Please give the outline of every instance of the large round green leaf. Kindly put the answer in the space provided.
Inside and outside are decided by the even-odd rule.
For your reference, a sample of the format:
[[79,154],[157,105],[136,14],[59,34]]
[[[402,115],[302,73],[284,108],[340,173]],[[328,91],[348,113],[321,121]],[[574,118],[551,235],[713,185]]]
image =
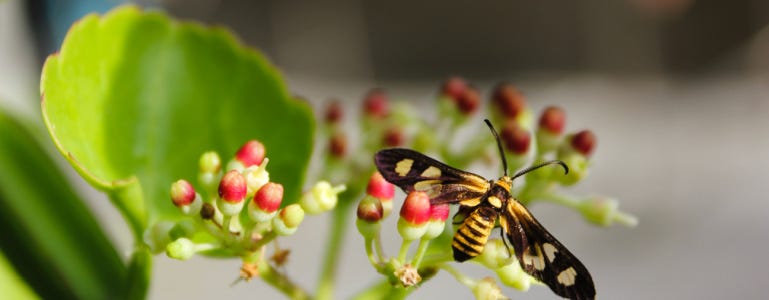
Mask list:
[[48,128],[58,148],[85,179],[96,187],[105,191],[126,216],[137,234],[160,217],[173,218],[179,215],[169,200],[168,192],[171,182],[179,178],[196,179],[198,156],[209,149],[217,151],[224,157],[229,157],[248,139],[258,139],[266,145],[271,179],[284,185],[286,202],[296,201],[301,191],[304,175],[312,150],[313,123],[312,114],[308,106],[290,97],[278,72],[256,51],[243,46],[227,31],[219,28],[207,28],[198,24],[172,21],[161,13],[141,11],[134,6],[119,8],[103,16],[89,15],[77,22],[69,31],[59,53],[50,56],[44,66],[41,85],[43,114]]

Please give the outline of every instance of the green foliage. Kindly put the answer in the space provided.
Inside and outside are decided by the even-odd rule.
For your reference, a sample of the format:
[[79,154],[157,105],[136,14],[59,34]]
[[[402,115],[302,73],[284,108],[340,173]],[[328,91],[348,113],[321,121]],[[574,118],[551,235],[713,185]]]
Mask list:
[[[122,294],[123,283],[127,277],[127,271],[119,256],[88,210],[70,187],[64,176],[33,137],[36,133],[4,113],[0,111],[0,164],[3,170],[0,174],[0,228],[4,229],[0,237],[0,249],[18,273],[37,294],[44,298],[55,298],[102,299],[115,298]],[[27,294],[20,286],[4,281],[1,285],[4,293],[19,292],[9,300]]]
[[309,107],[289,96],[277,70],[255,51],[244,47],[226,30],[206,28],[194,23],[175,22],[160,13],[144,12],[129,6],[116,9],[102,17],[89,14],[71,28],[59,53],[49,57],[43,69],[41,89],[45,122],[58,148],[85,179],[97,188],[107,192],[129,221],[137,237],[151,224],[160,219],[173,219],[182,216],[169,200],[168,189],[172,181],[179,178],[196,178],[199,154],[212,149],[220,153],[234,153],[241,144],[250,139],[258,139],[267,146],[272,179],[285,185],[285,205],[298,200],[312,148],[313,120]]

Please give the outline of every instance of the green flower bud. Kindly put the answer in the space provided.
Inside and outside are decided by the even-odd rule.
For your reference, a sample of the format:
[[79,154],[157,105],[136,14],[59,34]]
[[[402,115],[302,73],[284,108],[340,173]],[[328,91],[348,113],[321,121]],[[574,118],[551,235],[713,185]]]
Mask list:
[[488,241],[480,255],[475,258],[474,257],[474,261],[479,263],[490,269],[497,269],[508,265],[515,261],[514,259],[511,259],[510,254],[507,247],[501,239],[492,239]]
[[301,206],[297,204],[292,204],[283,208],[278,215],[278,217],[272,219],[273,223],[273,229],[278,235],[282,235],[284,236],[293,234],[304,219],[305,212]]
[[486,277],[477,282],[472,291],[476,299],[488,300],[509,299],[502,294],[501,290],[492,277]]
[[186,238],[180,238],[166,245],[166,253],[168,257],[175,259],[182,260],[186,260],[192,257],[196,253],[195,244],[190,240]]
[[602,226],[610,226],[615,222],[619,222],[627,226],[633,227],[637,225],[638,221],[636,217],[631,215],[620,212],[618,208],[619,204],[616,199],[605,197],[594,197],[582,202],[579,209],[585,219],[592,223]]
[[535,279],[529,275],[522,269],[516,260],[515,262],[499,268],[495,269],[495,272],[502,283],[507,286],[514,288],[520,291],[527,291],[530,287],[532,283]]
[[339,185],[332,188],[331,184],[325,181],[320,181],[315,184],[311,190],[303,194],[299,202],[305,212],[312,215],[321,213],[332,209],[336,206],[338,199],[338,194],[346,190],[346,185]]

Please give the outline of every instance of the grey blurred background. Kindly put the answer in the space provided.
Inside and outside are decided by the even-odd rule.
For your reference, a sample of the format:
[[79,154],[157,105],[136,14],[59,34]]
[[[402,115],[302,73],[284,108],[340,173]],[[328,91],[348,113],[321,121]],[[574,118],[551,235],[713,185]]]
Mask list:
[[[640,217],[638,228],[599,228],[586,224],[577,213],[545,203],[531,208],[540,221],[586,264],[593,275],[600,299],[768,299],[769,278],[769,76],[769,1],[760,0],[474,1],[232,1],[192,1],[171,0],[140,2],[181,18],[230,27],[247,44],[263,51],[283,72],[292,91],[305,97],[319,110],[330,96],[350,104],[351,120],[365,91],[376,86],[386,88],[394,98],[408,100],[429,112],[440,82],[449,75],[461,75],[488,94],[494,82],[510,79],[526,94],[529,105],[537,112],[546,105],[559,105],[567,110],[569,131],[590,127],[600,139],[589,178],[568,191],[577,194],[604,194],[620,198],[621,208]],[[57,49],[70,23],[89,11],[103,12],[123,1],[10,1],[0,2],[0,93],[1,105],[38,118],[38,75],[44,57]],[[186,263],[158,257],[150,299],[279,298],[278,294],[259,281],[229,286],[237,275],[238,261],[196,258]],[[315,287],[327,221],[324,216],[308,218],[299,233],[280,242],[293,251],[286,271],[306,288]],[[349,297],[378,278],[366,261],[361,239],[353,229],[348,236],[338,282],[338,298]],[[85,185],[81,188],[119,246],[131,249],[129,232],[103,196]],[[444,272],[415,292],[414,298],[469,298],[473,295]],[[554,299],[554,295],[545,287],[534,287],[527,294],[504,288],[505,294],[514,299]],[[476,265],[461,268],[479,278],[490,274]],[[392,224],[387,245],[399,244]],[[496,176],[496,169],[472,170],[490,177]]]

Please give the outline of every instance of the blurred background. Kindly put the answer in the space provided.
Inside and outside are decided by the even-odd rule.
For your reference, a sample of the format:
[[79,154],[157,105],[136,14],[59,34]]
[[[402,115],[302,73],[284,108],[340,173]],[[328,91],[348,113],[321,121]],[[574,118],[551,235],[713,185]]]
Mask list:
[[[559,105],[567,111],[569,130],[589,128],[599,136],[590,177],[569,191],[578,194],[603,194],[619,197],[622,209],[640,217],[638,228],[599,228],[585,223],[577,213],[551,204],[536,205],[531,209],[541,222],[590,268],[600,299],[767,299],[769,278],[769,148],[769,1],[760,0],[710,0],[524,1],[520,0],[468,1],[230,1],[192,1],[138,1],[180,18],[231,28],[244,43],[259,49],[282,70],[292,91],[308,99],[319,112],[331,96],[348,103],[349,121],[354,119],[364,93],[372,87],[386,88],[392,97],[430,110],[441,82],[450,75],[461,75],[484,92],[486,99],[496,81],[510,80],[526,94],[528,103],[537,114],[546,105]],[[89,12],[105,12],[123,1],[31,1],[9,0],[0,2],[0,106],[39,121],[39,73],[46,55],[57,50],[71,23]],[[239,262],[197,258],[184,263],[161,257],[157,259],[149,295],[151,299],[281,297],[260,281],[229,286],[238,274]],[[320,258],[327,219],[312,216],[298,233],[280,244],[294,250],[286,271],[306,288],[315,287]],[[353,229],[348,237],[338,282],[340,298],[349,297],[378,278],[366,261],[361,239]],[[131,248],[129,231],[107,199],[72,175],[115,242],[126,251]],[[443,272],[415,293],[414,298],[470,298],[471,293]],[[506,288],[503,293],[515,299],[551,299],[555,297],[546,287],[534,287],[525,294]],[[470,264],[462,269],[477,277],[491,275],[481,268]],[[497,176],[496,168],[471,170],[489,177]],[[399,240],[392,225],[389,238],[395,246]],[[478,115],[477,130],[484,130]]]

